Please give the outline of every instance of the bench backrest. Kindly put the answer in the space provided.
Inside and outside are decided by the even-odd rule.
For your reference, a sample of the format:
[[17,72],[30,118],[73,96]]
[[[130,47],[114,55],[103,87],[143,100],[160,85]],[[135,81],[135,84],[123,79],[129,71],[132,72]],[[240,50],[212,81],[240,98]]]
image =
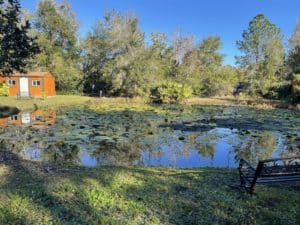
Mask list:
[[300,157],[294,157],[290,158],[281,158],[275,159],[263,160],[259,161],[259,163],[256,170],[260,170],[258,174],[259,177],[278,176],[287,176],[300,175]]
[[300,180],[300,157],[283,158],[263,160],[260,160],[255,170],[247,161],[240,159],[240,164],[239,168],[242,184],[252,193],[254,187],[256,183],[264,183],[283,182]]

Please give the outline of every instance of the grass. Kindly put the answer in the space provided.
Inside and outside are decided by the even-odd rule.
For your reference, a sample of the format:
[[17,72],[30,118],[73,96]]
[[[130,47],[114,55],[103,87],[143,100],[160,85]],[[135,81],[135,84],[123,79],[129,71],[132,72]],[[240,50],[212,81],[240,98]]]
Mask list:
[[27,161],[23,161],[11,153],[0,151],[0,224],[123,224],[238,224],[300,224],[300,192],[292,186],[276,187],[257,186],[256,195],[252,196],[237,188],[231,187],[238,184],[239,177],[236,170],[211,168],[187,169],[182,169],[151,167],[106,167],[92,168],[48,166],[47,173],[44,165]]
[[86,102],[91,100],[93,99],[89,97],[79,96],[57,96],[53,97],[50,97],[45,100],[44,100],[40,98],[29,98],[19,99],[15,97],[0,97],[0,105],[11,106],[17,107],[21,110],[30,110],[36,107],[33,105],[35,105],[40,108],[44,108],[47,107],[52,108],[63,107],[67,106],[78,105],[86,103]]
[[[107,107],[116,106],[124,108],[129,107],[135,106],[136,108],[140,107],[144,108],[151,109],[151,105],[147,104],[146,100],[139,98],[132,98],[134,99],[126,98],[99,98],[83,96],[71,95],[58,95],[54,97],[50,97],[46,99],[38,98],[29,98],[21,99],[14,97],[0,97],[0,106],[10,106],[19,108],[21,110],[31,110],[36,107],[43,108],[56,108],[72,106],[79,105],[83,105],[90,106],[95,105],[98,107]],[[233,105],[243,105],[252,106],[256,108],[269,108],[281,106],[282,103],[280,101],[259,99],[254,99],[243,96],[237,97],[229,96],[227,97],[203,98],[193,98],[184,103],[190,105],[222,105],[226,106]]]

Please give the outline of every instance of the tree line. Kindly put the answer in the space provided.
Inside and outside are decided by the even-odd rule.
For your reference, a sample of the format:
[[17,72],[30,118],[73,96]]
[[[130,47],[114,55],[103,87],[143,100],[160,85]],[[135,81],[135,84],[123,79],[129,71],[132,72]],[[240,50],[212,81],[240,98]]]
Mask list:
[[151,33],[150,42],[146,42],[145,34],[139,26],[138,17],[132,13],[121,13],[113,10],[106,13],[102,19],[98,20],[84,38],[79,38],[79,23],[68,1],[58,3],[53,0],[39,0],[36,12],[28,13],[22,11],[18,0],[0,0],[0,72],[10,74],[14,71],[24,71],[28,70],[43,71],[49,71],[55,76],[57,90],[64,93],[80,93],[110,96],[136,97],[134,96],[151,97],[156,101],[176,101],[191,95],[200,96],[230,95],[236,92],[238,87],[249,95],[256,95],[271,98],[288,98],[295,102],[299,101],[300,93],[300,57],[300,24],[296,25],[294,33],[289,39],[289,48],[285,49],[283,43],[283,36],[280,29],[262,14],[258,14],[250,21],[247,29],[243,31],[241,39],[235,43],[241,54],[236,57],[236,66],[224,66],[224,55],[220,53],[222,44],[220,36],[208,36],[199,42],[193,34],[184,35],[178,30],[170,37],[161,32]]

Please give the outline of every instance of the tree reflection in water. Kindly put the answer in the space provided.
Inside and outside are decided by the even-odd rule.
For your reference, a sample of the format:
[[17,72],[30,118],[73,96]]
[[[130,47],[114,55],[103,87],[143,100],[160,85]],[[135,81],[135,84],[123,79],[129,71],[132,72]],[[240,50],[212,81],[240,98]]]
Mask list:
[[207,158],[213,159],[213,158],[215,154],[216,150],[215,146],[219,139],[220,139],[216,133],[212,132],[206,132],[198,138],[196,139],[195,146],[198,151],[201,155],[202,157]]
[[294,136],[296,135],[290,136],[289,134],[285,140],[284,144],[285,146],[285,151],[281,152],[281,154],[279,155],[286,157],[292,157],[299,156],[300,154],[300,137]]
[[198,143],[197,146],[199,152],[203,157],[208,158],[214,159],[213,158],[216,150],[214,145],[207,143]]
[[44,150],[42,154],[42,158],[46,161],[54,162],[57,163],[74,162],[78,162],[79,160],[79,155],[78,157],[79,150],[80,150],[78,146],[74,144],[68,144],[63,141],[60,141],[53,144],[51,144]]
[[272,132],[266,131],[261,132],[263,133],[257,134],[248,135],[246,136],[242,135],[240,138],[240,145],[236,146],[235,146],[234,150],[235,154],[235,157],[237,161],[242,158],[254,164],[255,164],[260,160],[269,159],[267,158],[272,158],[273,152],[274,152],[278,142],[278,134]]
[[[92,166],[108,164],[117,165],[132,165],[136,164],[170,166],[190,167],[201,166],[236,166],[240,157],[255,163],[260,159],[300,155],[300,141],[298,127],[299,122],[296,116],[290,115],[295,121],[282,119],[277,111],[267,113],[238,107],[223,109],[212,107],[194,106],[179,112],[176,105],[171,113],[165,115],[150,111],[112,110],[100,113],[82,108],[73,108],[62,110],[56,117],[56,112],[38,110],[30,113],[18,114],[10,118],[2,118],[0,122],[0,148],[5,148],[11,150],[29,160],[49,161],[58,163],[65,162],[73,162],[82,165]],[[270,121],[276,118],[281,123],[276,123],[271,128]]]
[[121,142],[107,141],[103,141],[99,147],[91,153],[91,157],[92,155],[97,161],[99,165],[132,165],[141,157],[140,145],[134,141],[130,142]]

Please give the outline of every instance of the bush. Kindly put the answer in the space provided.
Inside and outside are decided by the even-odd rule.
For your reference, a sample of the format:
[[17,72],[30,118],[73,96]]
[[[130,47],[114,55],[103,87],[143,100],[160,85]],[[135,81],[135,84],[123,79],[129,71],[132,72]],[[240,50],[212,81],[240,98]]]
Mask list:
[[5,83],[0,83],[0,96],[8,96],[9,94],[9,86]]
[[169,104],[179,103],[191,97],[193,92],[192,88],[189,86],[174,82],[165,82],[160,85],[159,86],[152,89],[151,90],[151,94],[150,99],[151,97],[152,102],[157,103],[171,103]]
[[300,103],[300,86],[295,86],[293,90],[294,90],[293,93],[292,99],[293,103]]
[[292,99],[293,103],[300,103],[300,74],[295,74],[293,78],[292,87]]

